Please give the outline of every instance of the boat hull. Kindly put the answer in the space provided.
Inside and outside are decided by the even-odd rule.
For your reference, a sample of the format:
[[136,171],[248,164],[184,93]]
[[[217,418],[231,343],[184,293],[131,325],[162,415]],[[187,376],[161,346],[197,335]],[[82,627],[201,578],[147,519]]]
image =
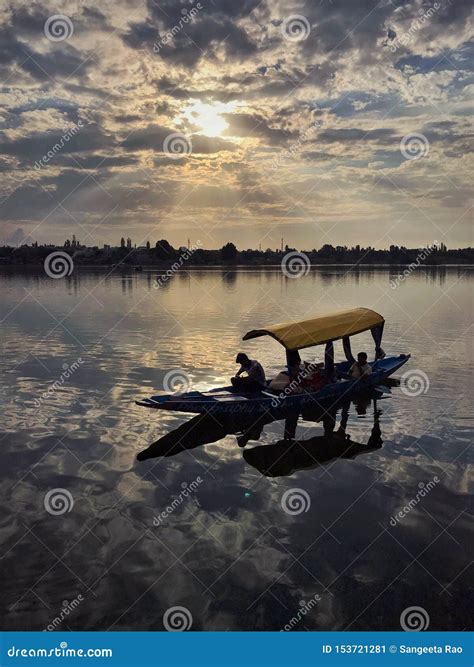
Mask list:
[[[396,357],[391,357],[371,363],[373,372],[363,380],[342,380],[326,385],[317,392],[305,392],[298,394],[275,393],[268,391],[261,391],[249,393],[243,393],[230,386],[219,388],[206,392],[189,392],[184,394],[158,395],[135,402],[141,406],[155,409],[196,414],[233,415],[256,415],[267,412],[291,411],[314,408],[324,409],[327,404],[344,398],[348,398],[380,384],[405,364],[411,356],[403,354]],[[350,367],[348,361],[335,365],[339,372],[346,373]]]

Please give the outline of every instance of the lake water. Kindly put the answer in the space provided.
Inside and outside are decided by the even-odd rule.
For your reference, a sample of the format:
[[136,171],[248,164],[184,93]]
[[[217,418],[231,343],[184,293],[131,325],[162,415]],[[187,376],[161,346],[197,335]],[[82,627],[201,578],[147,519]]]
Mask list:
[[[279,270],[181,272],[159,289],[152,287],[157,272],[130,273],[76,272],[69,278],[53,280],[40,273],[0,275],[2,335],[0,390],[2,407],[1,526],[3,591],[0,603],[3,629],[143,630],[164,628],[164,616],[188,623],[195,630],[332,630],[400,629],[400,616],[408,607],[421,607],[433,630],[463,630],[470,626],[468,610],[473,608],[469,571],[471,539],[469,514],[472,431],[472,317],[473,271],[468,267],[418,269],[394,290],[389,283],[399,272],[381,268],[324,268],[297,279],[285,277]],[[138,462],[135,456],[153,442],[191,419],[191,415],[161,413],[136,406],[134,401],[162,390],[167,372],[179,370],[196,390],[226,383],[235,370],[235,353],[241,349],[262,362],[270,376],[284,364],[283,348],[269,338],[241,343],[243,333],[258,326],[356,306],[369,306],[386,317],[383,347],[388,354],[411,353],[412,358],[396,377],[412,372],[389,397],[377,402],[382,443],[352,459],[334,458],[318,465],[318,440],[311,440],[316,463],[272,477],[261,474],[246,450],[266,445],[265,456],[283,436],[283,421],[266,424],[258,440],[240,449],[233,433],[171,456]],[[346,429],[355,443],[367,444],[374,421],[374,406],[369,403],[363,415],[351,406]],[[321,423],[299,420],[296,437],[300,441],[323,435]],[[281,501],[296,489],[306,506],[296,514],[285,511]],[[373,351],[369,333],[353,339],[353,350]],[[62,497],[48,492],[60,488]]]

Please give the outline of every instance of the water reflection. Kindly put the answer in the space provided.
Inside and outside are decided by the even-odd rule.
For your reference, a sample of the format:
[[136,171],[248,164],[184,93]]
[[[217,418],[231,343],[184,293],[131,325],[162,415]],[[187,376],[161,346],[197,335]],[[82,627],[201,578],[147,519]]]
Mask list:
[[374,422],[366,444],[354,442],[346,432],[349,404],[342,407],[341,423],[337,431],[333,430],[336,424],[335,415],[328,415],[323,418],[324,435],[301,440],[295,440],[294,436],[297,420],[294,415],[286,420],[284,438],[272,445],[260,446],[244,451],[244,459],[265,476],[270,477],[290,476],[296,471],[315,468],[332,462],[338,459],[352,459],[360,455],[365,455],[381,448],[383,443],[379,421],[380,411],[377,407],[376,398],[373,402],[373,412]]
[[[181,272],[155,290],[157,270],[77,271],[65,280],[52,280],[36,271],[2,275],[0,380],[2,460],[0,530],[4,568],[0,606],[3,628],[42,630],[57,615],[64,600],[85,599],[61,628],[79,630],[162,630],[164,611],[177,604],[193,612],[193,630],[280,630],[299,609],[300,602],[318,593],[322,600],[297,629],[399,629],[400,612],[408,605],[422,605],[431,615],[430,629],[465,629],[469,611],[469,495],[472,484],[472,407],[469,395],[473,271],[466,267],[441,269],[421,267],[395,290],[390,289],[390,270],[326,266],[298,280],[285,279],[278,269],[231,271],[227,281],[221,269]],[[235,354],[244,332],[259,325],[357,305],[372,306],[386,316],[386,352],[411,351],[412,359],[406,370],[420,369],[429,376],[430,390],[411,397],[400,388],[388,400],[367,400],[338,411],[333,422],[316,414],[299,414],[296,429],[290,418],[270,422],[221,424],[176,413],[143,410],[134,401],[162,391],[165,375],[172,369],[184,369],[196,390],[222,385],[235,371]],[[272,373],[281,368],[282,354],[278,343],[256,339],[245,349]],[[73,510],[56,517],[44,510],[44,496],[52,488],[66,488],[74,498]],[[294,516],[282,511],[282,496],[293,487],[303,489],[312,500],[308,511]],[[441,481],[394,527],[390,522],[435,475]],[[156,527],[154,521],[197,476],[204,481]],[[84,362],[57,391],[47,393],[68,366],[81,357]],[[360,349],[372,350],[372,340],[361,335]],[[136,462],[140,450],[150,460]]]
[[[381,436],[378,401],[382,397],[380,392],[367,392],[354,401],[346,400],[317,411],[303,412],[287,412],[266,414],[256,419],[249,416],[234,416],[217,417],[204,414],[198,415],[171,432],[163,436],[137,455],[138,461],[161,457],[170,457],[223,439],[230,435],[235,435],[238,446],[243,448],[248,444],[260,440],[266,426],[275,422],[282,422],[283,437],[275,443],[244,450],[243,456],[246,462],[264,475],[271,477],[288,476],[296,471],[323,465],[339,458],[351,459],[361,454],[366,454],[381,448],[383,440]],[[349,414],[352,405],[358,415],[366,415],[367,409],[372,404],[373,425],[366,444],[354,442],[346,431]],[[294,439],[299,418],[304,419],[306,423],[322,424],[324,435],[302,440]],[[340,412],[339,426],[336,431],[337,419]]]

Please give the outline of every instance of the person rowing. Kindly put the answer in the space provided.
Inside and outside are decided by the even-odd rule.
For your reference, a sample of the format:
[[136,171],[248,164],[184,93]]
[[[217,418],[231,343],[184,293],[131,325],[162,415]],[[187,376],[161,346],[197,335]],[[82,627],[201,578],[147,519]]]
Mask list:
[[[239,352],[236,357],[236,363],[240,364],[240,368],[234,377],[231,378],[231,382],[234,388],[244,391],[258,391],[266,387],[266,381],[264,369],[260,363],[256,360],[251,360],[246,354]],[[242,373],[246,373],[246,376],[241,377]]]

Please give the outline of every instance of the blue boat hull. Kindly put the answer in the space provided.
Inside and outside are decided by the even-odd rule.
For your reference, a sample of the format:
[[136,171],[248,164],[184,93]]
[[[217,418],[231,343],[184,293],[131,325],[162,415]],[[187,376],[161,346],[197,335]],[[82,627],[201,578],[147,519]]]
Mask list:
[[[407,362],[410,356],[402,354],[397,357],[390,357],[372,363],[373,373],[363,380],[341,380],[326,385],[317,392],[305,392],[298,394],[275,393],[268,391],[261,391],[249,393],[243,393],[230,386],[218,388],[207,392],[190,392],[183,394],[158,395],[136,402],[140,406],[156,409],[196,414],[231,415],[258,414],[285,410],[298,411],[311,408],[324,408],[328,403],[350,397],[367,389],[379,385]],[[346,373],[349,369],[349,362],[336,364],[337,372]]]

